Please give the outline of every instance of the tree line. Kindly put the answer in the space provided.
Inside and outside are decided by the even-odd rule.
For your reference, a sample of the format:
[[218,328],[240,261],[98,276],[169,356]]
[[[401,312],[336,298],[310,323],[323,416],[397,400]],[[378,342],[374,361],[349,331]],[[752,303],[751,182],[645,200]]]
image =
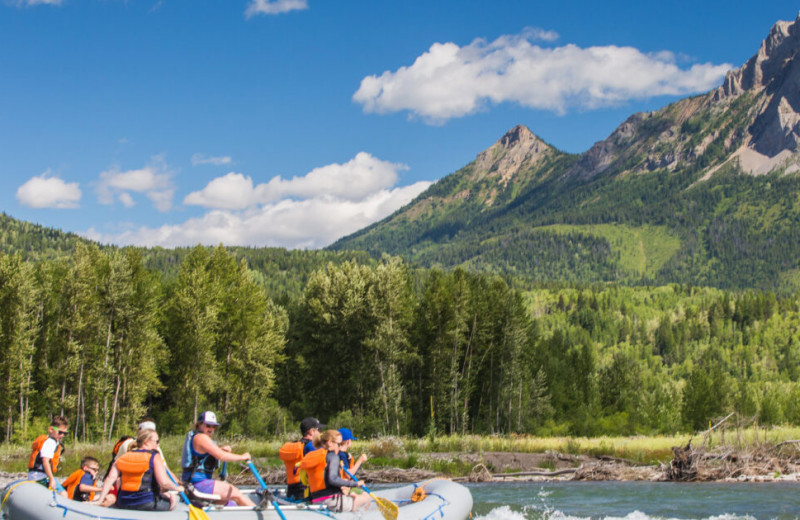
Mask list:
[[223,417],[229,433],[260,437],[294,433],[297,419],[309,415],[353,428],[365,435],[453,433],[571,435],[669,433],[704,428],[710,419],[734,410],[768,424],[800,422],[800,297],[766,292],[734,292],[681,285],[637,288],[613,285],[549,284],[522,291],[501,277],[462,270],[416,269],[394,256],[367,262],[348,260],[323,265],[308,273],[301,291],[271,297],[262,273],[225,248],[194,247],[182,254],[174,275],[147,268],[146,256],[139,249],[103,249],[78,243],[72,253],[54,259],[26,260],[19,254],[0,254],[0,416],[3,441],[23,441],[41,432],[53,414],[68,416],[74,439],[108,440],[130,431],[145,412],[156,416],[163,432],[183,432],[202,409],[213,408]]

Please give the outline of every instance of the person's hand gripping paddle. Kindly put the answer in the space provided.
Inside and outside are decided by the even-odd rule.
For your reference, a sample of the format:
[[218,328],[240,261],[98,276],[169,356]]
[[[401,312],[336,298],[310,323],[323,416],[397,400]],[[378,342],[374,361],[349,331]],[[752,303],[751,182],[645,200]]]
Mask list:
[[[364,485],[362,487],[376,503],[381,513],[386,520],[396,520],[398,516],[399,510],[398,505],[385,498],[377,496],[373,493]],[[347,475],[353,480],[358,481],[358,479],[351,474],[348,470],[342,466],[342,468]]]

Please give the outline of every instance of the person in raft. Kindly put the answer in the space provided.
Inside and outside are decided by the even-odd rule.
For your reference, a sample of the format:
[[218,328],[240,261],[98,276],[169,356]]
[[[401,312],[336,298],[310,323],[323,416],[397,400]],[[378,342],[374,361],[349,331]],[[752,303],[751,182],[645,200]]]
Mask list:
[[314,445],[314,438],[320,434],[321,430],[325,428],[326,424],[321,424],[319,420],[313,417],[307,417],[302,420],[300,426],[303,445],[303,455],[304,457],[307,453],[316,449]]
[[181,461],[183,473],[182,478],[184,483],[191,483],[198,492],[209,494],[216,494],[223,498],[216,503],[227,506],[229,500],[233,501],[236,505],[253,507],[256,505],[236,487],[226,482],[218,481],[213,479],[213,473],[220,461],[225,462],[247,461],[251,459],[249,452],[239,455],[232,453],[230,445],[220,447],[210,438],[219,426],[215,412],[207,411],[200,414],[194,429],[187,433],[183,447]]
[[[111,457],[106,473],[109,473],[114,462],[120,457],[132,449],[136,449],[136,438],[128,435],[123,435],[115,444],[112,450]],[[144,416],[137,427],[137,435],[144,430],[157,430],[154,420],[151,416]],[[105,508],[113,505],[116,498],[118,487],[117,482],[106,497],[106,501],[102,504]],[[167,466],[166,470],[171,478],[177,482],[177,478]],[[157,449],[162,458],[167,463],[160,446],[159,445]]]
[[[339,447],[339,452],[338,454],[341,461],[342,472],[341,473],[342,478],[349,478],[345,472],[345,469],[355,476],[360,467],[368,458],[366,454],[362,454],[357,460],[348,452],[352,444],[352,440],[358,440],[349,428],[341,428],[338,430],[342,437],[342,440]],[[343,489],[344,494],[349,494],[349,488]]]
[[65,479],[62,484],[67,490],[67,497],[73,500],[85,502],[94,500],[95,492],[99,492],[103,489],[97,485],[96,481],[99,470],[99,461],[92,457],[87,457],[82,458],[80,469],[76,470]]
[[62,416],[55,416],[52,420],[47,433],[39,436],[32,442],[32,451],[29,459],[28,470],[28,480],[34,480],[66,497],[67,492],[55,476],[63,449],[62,440],[68,432],[69,422],[67,418]]
[[368,494],[356,494],[344,495],[342,488],[363,487],[365,482],[341,478],[340,467],[339,448],[342,441],[342,437],[338,430],[331,429],[324,432],[315,440],[315,451],[309,452],[301,461],[300,466],[308,476],[311,503],[323,505],[333,512],[346,512],[355,511],[362,507],[367,507],[371,500]]
[[130,450],[117,459],[106,477],[100,494],[95,502],[102,504],[115,483],[121,479],[114,508],[147,511],[164,511],[173,509],[178,501],[177,494],[166,494],[167,491],[183,491],[183,487],[175,484],[168,477],[165,463],[158,450],[160,440],[157,432],[153,430],[142,430],[137,434],[136,449]]

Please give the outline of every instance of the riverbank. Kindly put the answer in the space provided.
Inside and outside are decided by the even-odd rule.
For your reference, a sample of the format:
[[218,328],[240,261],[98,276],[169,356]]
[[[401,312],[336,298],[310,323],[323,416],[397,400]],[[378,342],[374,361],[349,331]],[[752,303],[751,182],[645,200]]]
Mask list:
[[[459,435],[416,438],[383,437],[355,442],[351,450],[356,456],[365,452],[370,456],[361,473],[368,482],[385,483],[411,482],[440,477],[476,482],[502,482],[526,480],[717,481],[800,481],[800,440],[800,429],[785,427],[724,429],[723,421],[709,431],[696,435],[607,437],[597,438]],[[284,478],[283,467],[276,454],[284,440],[220,439],[221,443],[232,444],[234,452],[250,452],[269,484],[281,484]],[[24,477],[30,444],[24,445],[0,445],[0,485]],[[103,468],[107,463],[111,446],[105,443],[73,443],[68,443],[60,474],[62,478],[77,468],[82,457],[90,454],[99,459]],[[177,468],[183,435],[163,435],[160,442],[168,464]],[[231,464],[229,470],[230,479],[237,484],[254,484],[252,477],[243,467]]]
[[[638,481],[667,482],[671,481],[770,482],[800,481],[800,458],[794,455],[759,459],[760,464],[749,464],[749,471],[745,473],[743,461],[749,456],[739,453],[729,452],[722,458],[717,454],[705,457],[705,462],[699,461],[698,471],[693,478],[675,479],[674,459],[666,464],[646,464],[605,456],[563,454],[558,452],[538,453],[510,452],[485,452],[481,454],[449,453],[431,453],[426,457],[457,462],[464,467],[472,464],[472,469],[465,475],[449,475],[427,469],[390,467],[362,470],[361,476],[368,482],[389,484],[420,481],[442,477],[464,482],[581,481]],[[284,483],[285,474],[282,468],[261,465],[263,478],[270,486]],[[237,470],[230,472],[229,481],[238,485],[256,485],[255,479],[248,472]],[[11,482],[26,478],[26,473],[0,472],[0,488]],[[728,474],[720,473],[723,468]]]

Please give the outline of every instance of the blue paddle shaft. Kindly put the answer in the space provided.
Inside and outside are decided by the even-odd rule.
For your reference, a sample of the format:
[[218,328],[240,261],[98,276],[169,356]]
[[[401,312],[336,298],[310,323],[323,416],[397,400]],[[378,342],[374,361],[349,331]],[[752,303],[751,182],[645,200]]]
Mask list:
[[[247,465],[250,470],[265,493],[269,494],[266,483],[262,478],[260,474],[255,466],[251,461],[247,461]],[[278,513],[282,520],[287,520],[284,514],[280,508],[276,500],[271,500],[270,502]]]
[[[183,491],[179,492],[179,493],[182,498],[186,504],[191,506],[191,503],[186,495]],[[171,481],[172,481],[174,485],[178,486],[177,482],[175,480],[169,471],[167,469],[166,473]]]
[[[343,466],[342,467],[342,468],[347,475],[353,480],[357,482],[358,482],[358,480],[354,475],[350,473],[348,469]],[[372,492],[365,485],[361,487],[369,494]]]

